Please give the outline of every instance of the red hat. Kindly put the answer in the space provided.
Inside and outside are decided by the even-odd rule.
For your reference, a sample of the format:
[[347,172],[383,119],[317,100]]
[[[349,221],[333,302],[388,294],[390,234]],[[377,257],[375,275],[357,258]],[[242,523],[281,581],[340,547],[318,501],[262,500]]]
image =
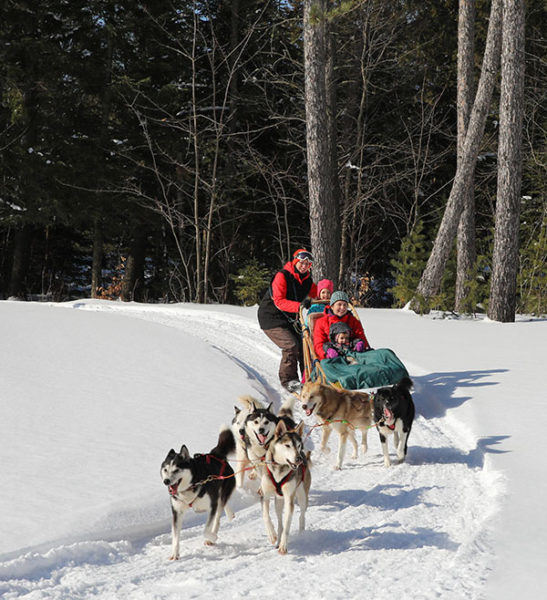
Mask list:
[[332,293],[334,290],[333,282],[331,280],[327,279],[321,279],[317,284],[317,291],[318,295],[321,291],[321,290],[326,288],[327,289]]

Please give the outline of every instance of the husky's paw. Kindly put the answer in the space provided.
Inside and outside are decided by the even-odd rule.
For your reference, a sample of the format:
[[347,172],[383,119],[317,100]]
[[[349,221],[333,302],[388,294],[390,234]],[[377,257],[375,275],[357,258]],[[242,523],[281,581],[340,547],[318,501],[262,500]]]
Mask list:
[[264,495],[261,486],[257,491],[257,495],[261,497]]
[[390,467],[391,465],[391,461],[389,459],[385,459],[384,462],[384,466],[386,467]]
[[342,466],[339,464],[337,464],[333,466],[333,470],[338,471],[342,470]]
[[353,459],[357,459],[358,457],[358,452],[356,451],[352,453],[351,458]]
[[271,534],[267,537],[269,537],[269,540],[272,545],[276,545],[277,541],[277,536],[275,534]]
[[324,446],[326,447],[321,447],[320,450],[322,453],[329,454],[331,452],[331,448],[328,446]]
[[287,548],[286,546],[282,546],[280,545],[278,549],[279,554],[284,555],[288,554],[287,553]]
[[168,560],[175,561],[179,559],[179,556],[177,555],[171,555]]
[[204,539],[204,545],[207,546],[214,546],[216,545],[214,541],[206,539],[205,541]]
[[248,473],[248,478],[251,480],[255,480],[257,477],[256,470],[253,469],[253,470]]

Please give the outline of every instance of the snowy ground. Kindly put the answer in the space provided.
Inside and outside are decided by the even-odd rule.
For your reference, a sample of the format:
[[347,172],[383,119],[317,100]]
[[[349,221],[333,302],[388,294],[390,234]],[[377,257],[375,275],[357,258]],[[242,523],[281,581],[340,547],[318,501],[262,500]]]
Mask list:
[[[170,501],[159,475],[159,465],[169,449],[186,443],[191,452],[205,452],[215,445],[220,424],[230,422],[238,395],[249,394],[281,404],[277,380],[278,352],[257,327],[256,309],[224,306],[122,304],[113,302],[83,301],[57,305],[0,302],[0,400],[2,408],[0,454],[0,596],[4,599],[100,599],[274,598],[280,594],[288,598],[448,599],[540,597],[546,588],[547,522],[544,516],[547,493],[541,449],[543,432],[532,428],[547,416],[540,380],[544,366],[547,320],[521,320],[515,324],[424,318],[399,310],[359,310],[367,335],[374,347],[391,347],[405,363],[415,383],[417,417],[410,439],[407,463],[385,469],[376,432],[370,432],[368,455],[347,461],[341,473],[331,470],[334,457],[313,452],[312,489],[306,531],[300,535],[294,522],[287,556],[280,556],[267,541],[257,497],[251,484],[232,498],[236,519],[222,522],[217,546],[203,546],[204,515],[189,514],[183,526],[180,561],[169,562]],[[319,430],[312,430],[309,447],[318,447]]]

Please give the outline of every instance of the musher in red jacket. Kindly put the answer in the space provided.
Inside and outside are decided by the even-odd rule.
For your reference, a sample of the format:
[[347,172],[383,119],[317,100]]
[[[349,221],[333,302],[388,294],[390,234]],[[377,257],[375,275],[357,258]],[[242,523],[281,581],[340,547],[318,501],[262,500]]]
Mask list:
[[332,295],[330,301],[330,306],[322,317],[316,321],[313,334],[314,342],[314,349],[317,356],[320,360],[326,358],[326,352],[323,346],[330,341],[329,335],[331,326],[337,322],[344,322],[351,328],[351,341],[361,340],[365,343],[363,350],[371,349],[360,321],[352,315],[348,309],[349,299],[346,293],[342,291],[335,291]]
[[264,333],[283,351],[279,371],[279,378],[282,386],[290,391],[294,391],[299,387],[298,363],[303,373],[302,341],[294,326],[297,319],[300,305],[306,297],[316,297],[317,289],[310,272],[313,259],[311,253],[304,249],[300,249],[295,252],[292,260],[286,263],[283,268],[275,275],[269,288],[259,306],[258,313],[259,324]]

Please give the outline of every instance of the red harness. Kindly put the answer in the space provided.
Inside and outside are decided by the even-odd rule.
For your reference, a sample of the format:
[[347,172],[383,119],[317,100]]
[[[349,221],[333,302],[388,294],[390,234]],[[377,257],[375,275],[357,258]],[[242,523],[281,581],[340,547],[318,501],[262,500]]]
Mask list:
[[[214,479],[224,479],[223,475],[226,469],[227,463],[224,459],[218,458],[217,456],[210,454],[196,456],[205,456],[206,462],[209,466],[211,463],[211,458],[215,459],[217,462],[221,463],[220,471],[217,477],[216,475]],[[191,489],[195,490],[199,486],[202,484],[199,482],[186,489]],[[171,491],[169,492],[175,499],[178,493],[178,485],[176,490],[172,493]],[[192,505],[195,500],[195,497],[192,502],[187,505],[192,508]]]
[[225,471],[227,464],[225,460],[221,459],[216,456],[211,454],[206,454],[208,455],[205,455],[208,466],[211,462],[211,458],[214,458],[216,461],[221,463],[221,466],[218,478],[219,479],[223,478],[223,475]]
[[[270,479],[275,486],[276,492],[279,496],[283,496],[282,489],[283,485],[284,485],[294,476],[294,472],[291,471],[279,482],[276,481],[273,475],[268,467],[266,467],[267,472]],[[303,481],[305,476],[306,470],[306,465],[302,465],[302,477],[301,481]]]

